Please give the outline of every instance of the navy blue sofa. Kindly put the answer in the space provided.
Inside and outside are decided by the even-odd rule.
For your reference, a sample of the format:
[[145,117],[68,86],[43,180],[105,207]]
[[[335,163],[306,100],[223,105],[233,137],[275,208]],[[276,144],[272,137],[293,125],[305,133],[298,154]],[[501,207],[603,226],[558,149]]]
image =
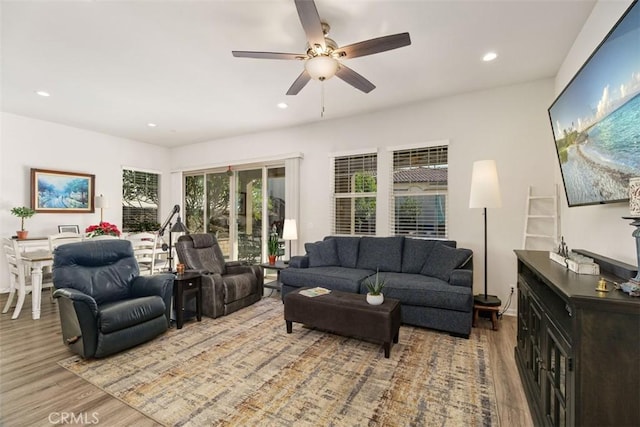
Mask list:
[[282,299],[289,292],[302,287],[314,287],[319,286],[338,291],[367,294],[367,278],[375,279],[376,271],[385,282],[383,293],[386,297],[398,299],[401,303],[401,310],[403,323],[450,332],[454,335],[468,337],[471,331],[473,308],[473,275],[472,250],[456,248],[456,242],[410,238],[402,236],[386,237],[349,237],[327,236],[322,242],[305,243],[306,255],[293,257],[288,268],[281,271]]

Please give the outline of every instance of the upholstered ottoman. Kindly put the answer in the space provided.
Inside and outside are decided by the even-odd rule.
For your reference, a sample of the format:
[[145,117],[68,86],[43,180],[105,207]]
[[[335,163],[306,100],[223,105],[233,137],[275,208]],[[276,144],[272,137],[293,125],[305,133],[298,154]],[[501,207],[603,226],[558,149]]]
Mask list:
[[401,307],[398,300],[386,298],[383,304],[375,306],[367,303],[365,295],[334,291],[328,294],[314,297],[308,297],[300,294],[301,290],[309,288],[303,288],[289,293],[284,297],[284,316],[288,333],[292,333],[292,322],[301,323],[308,326],[348,336],[382,342],[386,359],[390,356],[391,342],[397,343],[401,321]]

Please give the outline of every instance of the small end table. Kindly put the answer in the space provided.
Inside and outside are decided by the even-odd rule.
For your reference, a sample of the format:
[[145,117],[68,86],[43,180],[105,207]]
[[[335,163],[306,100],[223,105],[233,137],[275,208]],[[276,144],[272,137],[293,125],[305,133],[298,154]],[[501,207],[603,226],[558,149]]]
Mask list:
[[201,275],[196,273],[184,273],[182,274],[176,274],[174,281],[173,296],[174,308],[176,315],[176,325],[178,329],[182,328],[184,321],[184,295],[196,292],[196,316],[198,321],[201,321],[202,315],[202,292]]
[[263,270],[269,269],[277,271],[277,277],[275,281],[264,283],[264,288],[274,289],[280,291],[281,289],[280,272],[285,269],[289,266],[283,261],[277,261],[275,264],[261,263],[260,266]]
[[486,306],[475,303],[474,308],[473,321],[472,326],[476,327],[480,312],[489,312],[491,317],[492,327],[493,330],[496,331],[498,330],[498,320],[497,316],[499,312],[501,306]]

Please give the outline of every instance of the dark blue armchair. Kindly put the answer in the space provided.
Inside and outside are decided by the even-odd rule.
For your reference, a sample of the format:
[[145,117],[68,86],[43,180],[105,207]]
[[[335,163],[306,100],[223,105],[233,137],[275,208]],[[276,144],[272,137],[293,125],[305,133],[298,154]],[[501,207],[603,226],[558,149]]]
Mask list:
[[152,276],[140,276],[137,262],[130,242],[126,240],[97,240],[62,245],[54,250],[53,282],[56,289],[53,296],[58,299],[63,341],[70,349],[84,358],[103,357],[126,349],[147,341],[166,331],[169,325],[174,275],[170,274],[160,274]]

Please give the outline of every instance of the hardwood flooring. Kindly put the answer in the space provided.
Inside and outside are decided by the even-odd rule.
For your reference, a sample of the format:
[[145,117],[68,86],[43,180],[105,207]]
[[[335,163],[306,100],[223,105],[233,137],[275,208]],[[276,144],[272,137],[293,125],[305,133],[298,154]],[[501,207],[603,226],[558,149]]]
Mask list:
[[[11,321],[11,311],[0,315],[0,426],[40,426],[69,424],[78,425],[96,424],[114,426],[153,426],[157,423],[59,366],[57,362],[71,355],[62,342],[56,303],[51,302],[49,291],[45,290],[42,296],[42,308],[41,319],[32,321],[30,297],[26,302],[18,319]],[[479,319],[478,327],[471,333],[483,334],[488,338],[490,345],[491,370],[493,374],[501,426],[533,426],[532,421],[514,360],[514,351],[516,336],[516,318],[504,316],[499,323],[500,331],[492,331],[489,319]],[[0,308],[6,303],[7,293],[0,296]]]

